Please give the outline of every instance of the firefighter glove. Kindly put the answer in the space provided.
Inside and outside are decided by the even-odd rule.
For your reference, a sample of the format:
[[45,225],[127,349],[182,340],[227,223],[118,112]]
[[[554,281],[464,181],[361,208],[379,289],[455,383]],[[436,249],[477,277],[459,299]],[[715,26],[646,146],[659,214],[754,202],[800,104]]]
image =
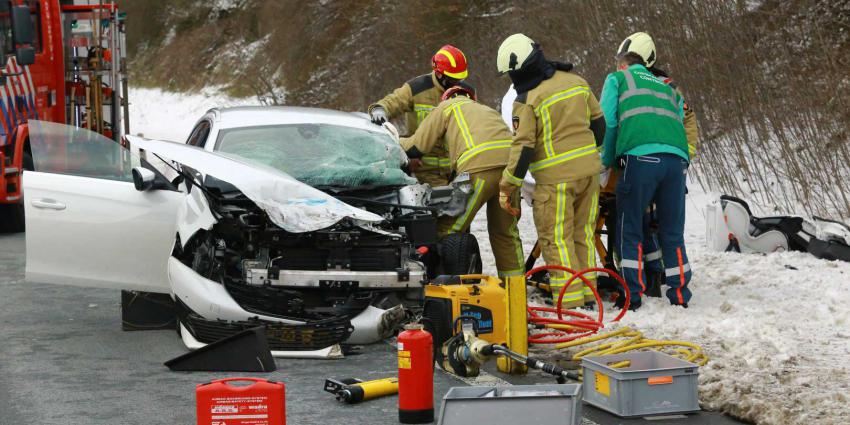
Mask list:
[[372,108],[369,113],[371,120],[374,124],[381,125],[388,121],[386,110],[383,107],[377,106]]
[[511,185],[509,186],[504,186],[500,187],[500,192],[499,203],[501,207],[511,215],[516,217],[520,217],[521,210],[517,207],[518,203],[517,194],[518,196],[517,187]]

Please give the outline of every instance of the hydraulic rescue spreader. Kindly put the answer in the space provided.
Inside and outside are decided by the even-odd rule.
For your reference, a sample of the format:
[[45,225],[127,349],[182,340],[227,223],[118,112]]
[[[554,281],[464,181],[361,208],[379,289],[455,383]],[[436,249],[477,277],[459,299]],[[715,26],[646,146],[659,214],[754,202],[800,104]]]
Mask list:
[[443,368],[453,372],[459,376],[469,377],[478,375],[480,371],[480,366],[492,358],[506,358],[532,369],[536,369],[555,376],[559,383],[564,383],[568,379],[577,381],[580,379],[578,373],[568,371],[558,365],[547,362],[515,352],[502,345],[490,343],[477,337],[474,330],[474,322],[465,322],[462,326],[462,331],[449,339],[442,347],[443,355]]

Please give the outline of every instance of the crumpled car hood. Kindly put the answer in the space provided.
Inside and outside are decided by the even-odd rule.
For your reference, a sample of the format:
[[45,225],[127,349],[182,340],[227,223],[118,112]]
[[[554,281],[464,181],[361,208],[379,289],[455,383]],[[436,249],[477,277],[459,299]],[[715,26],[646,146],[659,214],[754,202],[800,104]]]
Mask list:
[[205,151],[193,146],[132,136],[126,136],[132,146],[160,156],[166,160],[171,160],[192,168],[205,175],[210,175],[231,184],[267,213],[272,222],[289,232],[300,233],[313,231],[329,227],[345,218],[349,218],[364,225],[384,221],[381,216],[349,205],[319,190],[304,184],[284,173],[269,167],[256,164],[248,164],[232,157],[227,157]]

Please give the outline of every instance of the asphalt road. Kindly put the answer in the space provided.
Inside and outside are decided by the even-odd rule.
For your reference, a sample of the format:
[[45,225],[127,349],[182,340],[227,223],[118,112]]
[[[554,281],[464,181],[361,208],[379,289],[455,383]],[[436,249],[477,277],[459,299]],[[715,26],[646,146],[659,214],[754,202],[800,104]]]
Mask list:
[[[170,372],[162,363],[187,351],[174,331],[123,332],[120,326],[120,291],[60,286],[24,282],[25,240],[23,234],[0,235],[0,424],[192,424],[196,423],[194,390],[196,384],[238,374]],[[277,359],[277,372],[250,375],[286,383],[286,409],[288,424],[397,424],[396,397],[389,397],[353,406],[339,404],[321,388],[326,377],[374,379],[396,375],[395,349],[387,343],[365,346],[362,354],[339,360],[299,360]],[[652,420],[652,424],[733,424],[737,422],[712,411],[677,419]],[[585,405],[585,425],[647,423],[645,419],[623,420]],[[438,402],[450,387],[467,385],[442,371],[435,374],[435,396]],[[514,383],[552,383],[551,379],[533,372],[526,377],[505,379]]]

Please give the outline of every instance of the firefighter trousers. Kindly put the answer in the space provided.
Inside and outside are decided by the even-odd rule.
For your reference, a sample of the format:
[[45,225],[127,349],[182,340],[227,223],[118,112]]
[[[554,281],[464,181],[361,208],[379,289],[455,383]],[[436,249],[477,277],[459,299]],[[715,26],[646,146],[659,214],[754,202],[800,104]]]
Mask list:
[[691,267],[688,261],[683,237],[685,218],[685,175],[688,164],[684,159],[672,154],[655,154],[641,156],[625,155],[622,161],[623,169],[616,189],[617,205],[617,240],[615,245],[623,274],[633,298],[641,296],[646,288],[644,273],[649,254],[658,251],[653,247],[645,247],[644,226],[647,208],[654,199],[659,229],[656,235],[660,246],[666,284],[670,287],[665,294],[673,304],[686,304],[692,296],[687,286],[691,278]]
[[[501,179],[503,168],[497,168],[473,173],[470,173],[470,180],[473,185],[473,191],[467,201],[465,212],[457,217],[442,217],[438,222],[438,233],[441,238],[447,234],[467,232],[478,211],[485,205],[489,238],[499,277],[520,276],[524,274],[524,260],[521,242],[517,226],[517,218],[506,212],[499,204],[499,183]],[[519,208],[518,199],[515,207]]]
[[[541,250],[547,265],[562,265],[577,271],[596,266],[596,252],[594,242],[599,190],[598,174],[576,180],[557,184],[537,184],[532,197],[534,218]],[[569,308],[582,306],[587,302],[595,301],[592,291],[586,287],[581,279],[575,279],[566,290],[562,302],[562,307]],[[553,298],[557,300],[559,293],[571,276],[562,272],[550,271],[550,285]],[[596,286],[596,273],[584,274],[592,286]]]

